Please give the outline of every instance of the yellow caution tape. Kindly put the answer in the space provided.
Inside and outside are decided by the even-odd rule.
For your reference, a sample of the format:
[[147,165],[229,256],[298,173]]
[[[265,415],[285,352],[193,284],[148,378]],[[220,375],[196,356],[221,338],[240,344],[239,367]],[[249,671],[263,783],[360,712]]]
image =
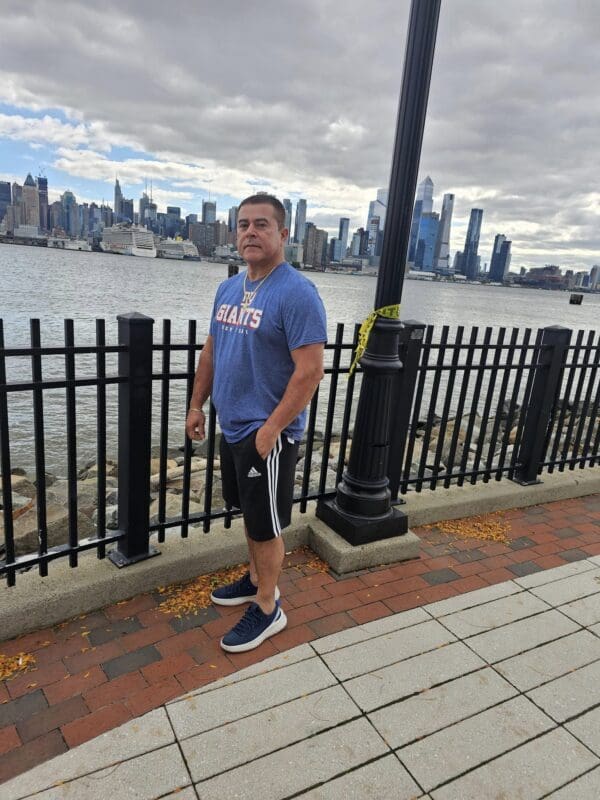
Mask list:
[[353,361],[349,371],[350,376],[354,372],[358,363],[362,357],[366,349],[370,335],[372,329],[378,316],[382,317],[398,319],[400,314],[400,304],[396,304],[377,309],[370,313],[368,317],[363,321],[359,330],[357,347]]

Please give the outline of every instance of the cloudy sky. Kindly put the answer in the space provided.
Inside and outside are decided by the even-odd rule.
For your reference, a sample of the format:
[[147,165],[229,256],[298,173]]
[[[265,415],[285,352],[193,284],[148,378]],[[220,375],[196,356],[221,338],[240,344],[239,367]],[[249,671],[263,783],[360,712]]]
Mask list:
[[[269,190],[281,197],[308,198],[308,218],[335,233],[340,216],[351,216],[351,228],[365,224],[369,199],[388,181],[409,7],[409,0],[300,0],[263,0],[259,3],[195,0],[104,0],[100,3],[3,0],[0,30],[0,179],[22,182],[28,172],[46,171],[52,200],[69,188],[81,201],[111,201],[117,173],[125,195],[136,199],[150,180],[159,209],[178,204],[185,213],[198,212],[210,193],[223,217],[228,207],[255,190]],[[585,270],[600,262],[600,4],[593,0],[443,0],[420,172],[435,181],[435,210],[440,210],[443,192],[456,193],[451,250],[462,249],[471,206],[484,208],[480,255],[487,262],[495,233],[503,233],[513,240],[513,269],[548,262]]]

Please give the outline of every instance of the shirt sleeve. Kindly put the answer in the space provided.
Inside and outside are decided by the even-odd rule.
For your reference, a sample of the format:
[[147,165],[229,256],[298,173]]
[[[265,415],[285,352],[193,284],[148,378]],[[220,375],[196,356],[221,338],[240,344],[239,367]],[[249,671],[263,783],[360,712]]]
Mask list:
[[306,286],[292,298],[288,298],[284,305],[283,312],[283,323],[290,352],[304,345],[327,342],[327,326],[325,309],[322,301],[314,284],[307,281]]

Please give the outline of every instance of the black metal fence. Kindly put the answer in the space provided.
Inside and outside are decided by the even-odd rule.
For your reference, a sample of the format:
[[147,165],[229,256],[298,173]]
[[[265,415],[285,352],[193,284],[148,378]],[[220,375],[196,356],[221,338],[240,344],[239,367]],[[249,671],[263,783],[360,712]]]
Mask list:
[[[65,320],[63,346],[42,347],[39,320],[31,320],[29,347],[6,348],[0,320],[0,471],[2,478],[0,525],[0,572],[12,586],[19,570],[37,566],[41,576],[47,575],[49,561],[66,557],[74,568],[82,551],[95,550],[99,559],[107,555],[121,567],[156,554],[151,535],[161,544],[170,528],[187,537],[193,527],[208,532],[213,521],[222,518],[227,529],[236,510],[223,507],[216,464],[218,429],[213,407],[208,415],[207,440],[199,447],[185,437],[183,425],[200,349],[195,321],[188,324],[187,342],[172,342],[170,321],[163,320],[160,343],[153,340],[153,320],[135,313],[119,317],[118,345],[107,345],[104,320],[97,321],[94,345],[76,346],[72,320]],[[600,336],[556,327],[539,330],[442,328],[438,338],[433,328],[408,320],[404,323],[399,351],[403,367],[396,385],[388,472],[393,500],[411,491],[507,478],[525,483],[537,482],[541,473],[600,464]],[[338,324],[334,340],[327,345],[325,377],[309,407],[307,430],[297,473],[296,502],[303,513],[309,501],[332,495],[343,471],[352,430],[361,372],[348,374],[358,329],[350,335]],[[48,520],[45,397],[55,391],[62,392],[61,409],[64,414],[65,504],[61,525]],[[17,396],[31,406],[33,422],[28,438],[34,454],[33,495],[24,509],[14,506],[11,446],[14,429],[10,424],[8,399]],[[81,536],[79,440],[82,394],[86,390],[94,392],[93,400],[87,399],[86,417],[95,416],[95,509],[91,536]],[[107,442],[118,442],[117,512],[107,504]],[[11,381],[13,359],[30,360],[30,377]],[[43,362],[57,357],[63,360],[60,377],[43,378]],[[107,415],[107,390],[118,390],[118,415]],[[23,549],[25,517],[35,532],[35,546]],[[94,365],[93,375],[77,376],[76,357]],[[107,359],[119,358],[115,374],[109,374]],[[173,468],[173,445],[179,455]],[[108,511],[119,521],[110,525]]]

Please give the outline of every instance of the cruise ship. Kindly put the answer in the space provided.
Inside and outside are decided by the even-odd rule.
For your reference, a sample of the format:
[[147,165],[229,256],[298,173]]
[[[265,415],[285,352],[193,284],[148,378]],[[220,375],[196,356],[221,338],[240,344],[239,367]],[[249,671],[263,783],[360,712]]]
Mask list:
[[161,241],[156,245],[158,258],[162,258],[182,260],[184,259],[199,260],[200,258],[197,248],[193,242],[179,240],[167,239]]
[[153,233],[145,228],[135,225],[120,223],[104,229],[100,243],[101,249],[105,252],[142,257],[156,258],[157,253]]
[[87,251],[91,251],[91,247],[88,241],[81,239],[71,239],[67,237],[61,237],[56,236],[52,237],[48,237],[47,247],[66,250]]

